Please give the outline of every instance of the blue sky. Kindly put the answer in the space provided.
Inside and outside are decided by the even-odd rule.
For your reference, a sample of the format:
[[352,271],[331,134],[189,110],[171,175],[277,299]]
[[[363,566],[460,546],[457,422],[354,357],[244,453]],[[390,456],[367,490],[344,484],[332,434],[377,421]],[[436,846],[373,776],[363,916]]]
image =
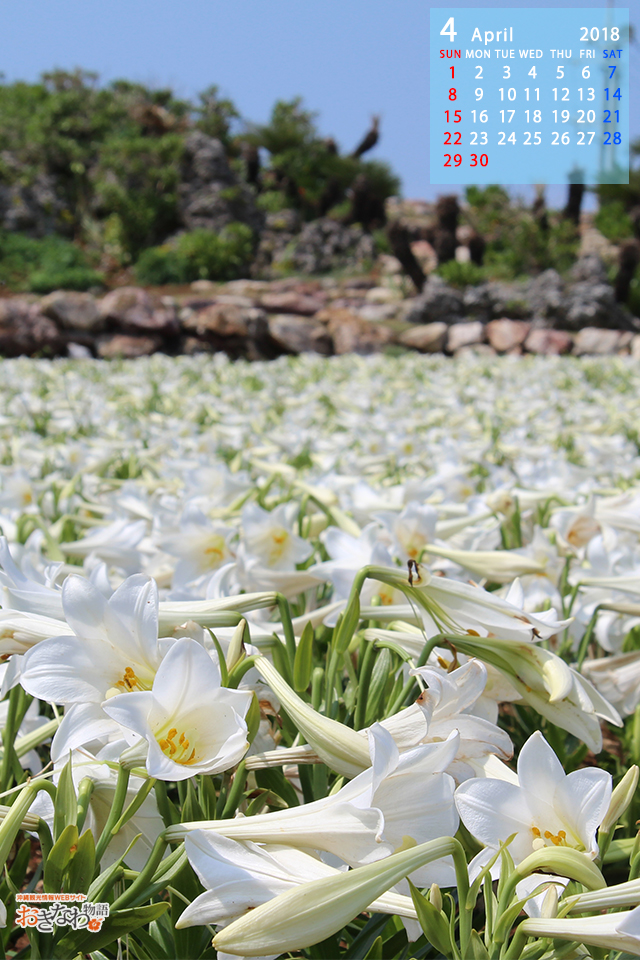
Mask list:
[[[308,108],[318,111],[318,124],[323,133],[334,135],[342,149],[351,151],[367,128],[372,113],[382,114],[381,140],[370,156],[388,160],[401,177],[405,196],[430,198],[446,189],[429,185],[428,160],[429,6],[422,0],[152,0],[10,0],[3,4],[0,37],[0,69],[8,80],[35,80],[45,69],[81,67],[98,72],[102,81],[123,77],[155,86],[171,86],[179,96],[192,97],[214,82],[233,100],[245,118],[264,123],[275,100],[302,96]],[[632,92],[640,90],[639,43],[633,46],[631,137],[640,137],[640,109]],[[469,0],[445,4],[441,0],[432,6],[511,8],[514,4],[491,0],[483,4]],[[601,8],[605,3],[563,0],[562,7]],[[631,23],[640,24],[640,0],[629,0]],[[565,194],[562,188],[549,188],[549,200],[561,203]],[[549,7],[554,5],[527,0],[527,7]]]

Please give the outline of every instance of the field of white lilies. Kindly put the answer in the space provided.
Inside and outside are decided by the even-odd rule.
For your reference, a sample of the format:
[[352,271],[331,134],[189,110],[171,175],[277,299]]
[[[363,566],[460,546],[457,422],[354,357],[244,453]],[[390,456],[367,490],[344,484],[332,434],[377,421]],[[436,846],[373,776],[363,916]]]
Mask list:
[[640,542],[640,367],[630,359],[303,356],[245,365],[218,355],[119,362],[14,360],[0,362],[0,721],[0,932],[6,957],[156,960],[262,957],[502,960],[640,956]]

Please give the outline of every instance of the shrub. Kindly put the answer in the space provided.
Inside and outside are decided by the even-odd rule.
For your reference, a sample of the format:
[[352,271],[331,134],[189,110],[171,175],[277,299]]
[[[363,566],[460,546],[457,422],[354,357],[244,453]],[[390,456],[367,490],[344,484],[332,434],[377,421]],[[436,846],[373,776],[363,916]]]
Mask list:
[[141,256],[136,266],[136,277],[139,282],[148,285],[180,284],[199,279],[207,279],[224,281],[237,278],[245,272],[253,253],[253,233],[247,225],[233,222],[218,234],[204,229],[181,235],[174,243],[148,249]]
[[103,276],[92,269],[87,257],[81,249],[71,242],[54,235],[39,240],[19,234],[0,233],[0,278],[10,289],[44,292],[60,288],[83,290],[103,283]]
[[450,285],[456,287],[465,287],[469,285],[476,285],[483,282],[486,277],[486,273],[484,269],[476,264],[469,262],[460,263],[452,259],[451,261],[441,264],[437,269],[436,273],[440,276]]
[[621,200],[617,200],[601,204],[600,208],[594,219],[594,224],[600,232],[612,242],[617,243],[632,236],[633,232],[631,220]]

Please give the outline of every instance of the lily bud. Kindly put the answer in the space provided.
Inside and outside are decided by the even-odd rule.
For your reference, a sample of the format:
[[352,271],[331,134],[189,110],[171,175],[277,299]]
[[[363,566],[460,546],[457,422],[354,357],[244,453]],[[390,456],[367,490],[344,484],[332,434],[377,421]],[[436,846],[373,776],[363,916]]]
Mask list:
[[611,832],[628,807],[632,800],[636,790],[640,771],[637,765],[632,765],[619,783],[613,791],[609,807],[602,822],[600,829],[602,833],[607,833]]
[[159,636],[165,636],[175,628],[186,621],[191,620],[204,627],[236,626],[237,620],[233,614],[243,614],[253,610],[275,606],[277,602],[277,594],[269,591],[238,595],[217,600],[189,601],[161,601],[158,607]]
[[526,919],[518,929],[522,934],[539,938],[546,937],[574,941],[587,945],[624,951],[636,956],[640,951],[640,906],[628,912],[573,919]]
[[564,900],[563,904],[572,903],[569,912],[583,912],[595,910],[604,910],[619,907],[630,906],[634,907],[640,904],[640,878],[614,885],[598,890],[594,890],[571,896]]
[[544,565],[531,557],[509,551],[484,551],[462,550],[428,544],[423,547],[425,553],[449,559],[475,574],[484,577],[488,580],[500,583],[510,583],[514,578],[530,574],[544,575],[545,571]]
[[429,899],[431,903],[438,911],[442,911],[442,897],[441,893],[440,888],[437,883],[433,882],[430,888],[429,895]]
[[373,864],[357,868],[341,874],[312,881],[279,895],[240,918],[218,932],[213,941],[215,950],[247,957],[252,956],[277,955],[311,946],[338,931],[406,875],[430,862],[452,854],[458,844],[451,838],[442,838],[399,852]]
[[548,888],[543,901],[541,909],[541,917],[547,919],[552,919],[556,917],[558,912],[558,894],[557,887],[552,883]]
[[319,757],[333,770],[351,779],[372,765],[367,740],[355,731],[338,722],[320,714],[298,696],[266,657],[256,657],[255,665],[265,681],[276,695],[300,731]]
[[239,661],[244,658],[245,652],[244,641],[246,632],[248,638],[247,620],[242,619],[236,627],[232,636],[226,655],[226,665],[229,673]]

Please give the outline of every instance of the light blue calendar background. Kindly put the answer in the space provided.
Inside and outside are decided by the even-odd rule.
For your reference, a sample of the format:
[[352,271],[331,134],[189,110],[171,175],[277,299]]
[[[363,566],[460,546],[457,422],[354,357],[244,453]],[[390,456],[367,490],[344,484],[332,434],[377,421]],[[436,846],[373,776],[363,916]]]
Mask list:
[[[490,183],[516,184],[613,183],[628,183],[629,159],[629,9],[594,8],[582,9],[432,8],[430,28],[430,178],[431,184]],[[455,109],[461,111],[461,122],[455,123]],[[448,99],[451,88],[456,90],[456,100]],[[451,166],[445,166],[446,155],[451,155]],[[456,154],[462,163],[455,167]],[[451,144],[444,144],[449,132]],[[528,74],[535,66],[536,76]]]

